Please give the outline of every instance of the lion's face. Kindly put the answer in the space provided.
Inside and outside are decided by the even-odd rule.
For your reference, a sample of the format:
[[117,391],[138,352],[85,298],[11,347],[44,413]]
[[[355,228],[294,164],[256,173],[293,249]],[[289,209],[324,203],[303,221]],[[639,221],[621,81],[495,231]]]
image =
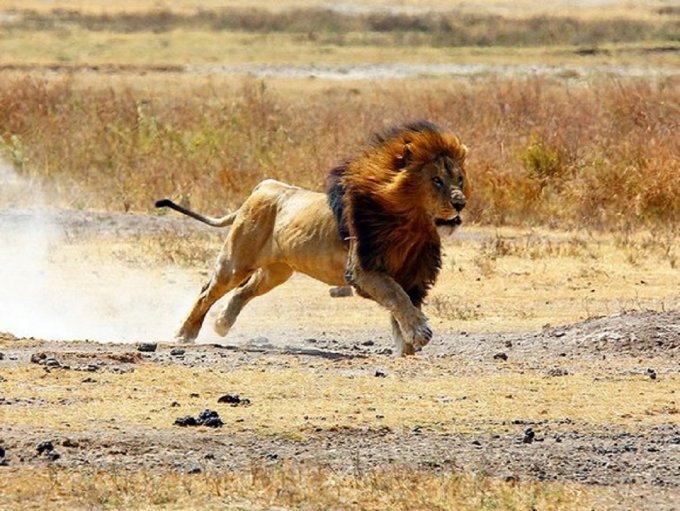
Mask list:
[[436,158],[424,164],[418,169],[409,169],[419,181],[419,189],[422,194],[421,199],[428,211],[440,223],[451,225],[456,225],[460,223],[460,214],[466,203],[465,191],[466,187],[466,177],[463,162],[455,159],[448,155],[441,155]]

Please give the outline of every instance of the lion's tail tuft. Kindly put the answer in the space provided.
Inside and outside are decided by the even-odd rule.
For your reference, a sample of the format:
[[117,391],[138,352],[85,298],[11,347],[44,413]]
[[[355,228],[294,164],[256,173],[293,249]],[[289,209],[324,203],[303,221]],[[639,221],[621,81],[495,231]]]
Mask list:
[[219,218],[211,217],[202,215],[177,204],[168,199],[160,199],[155,202],[155,207],[160,208],[167,207],[214,227],[223,227],[232,225],[236,218],[238,213],[238,211],[228,214],[226,216]]

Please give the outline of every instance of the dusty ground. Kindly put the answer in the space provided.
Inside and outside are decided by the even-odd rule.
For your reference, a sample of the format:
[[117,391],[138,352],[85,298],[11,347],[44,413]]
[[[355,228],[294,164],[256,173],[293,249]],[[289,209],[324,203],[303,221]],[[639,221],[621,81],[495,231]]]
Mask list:
[[[608,490],[599,505],[606,508],[676,509],[680,498],[680,320],[679,310],[617,313],[568,324],[534,328],[524,333],[465,330],[465,318],[434,321],[438,336],[419,356],[402,360],[392,358],[386,323],[381,310],[358,298],[330,299],[324,287],[295,278],[268,302],[265,297],[243,321],[243,326],[217,345],[209,334],[202,344],[175,349],[166,336],[139,340],[161,341],[155,352],[138,351],[139,342],[113,343],[16,337],[10,332],[0,335],[0,445],[5,451],[3,471],[12,476],[47,467],[82,470],[221,473],[228,470],[247,470],[255,465],[320,466],[341,473],[364,473],[395,466],[441,473],[485,474],[500,479],[552,481]],[[213,235],[190,224],[167,218],[61,213],[50,219],[70,240],[43,271],[84,249],[75,239],[112,247],[113,254],[130,256],[129,250],[115,251],[116,241],[147,236],[203,236],[214,245]],[[183,427],[173,423],[178,418],[197,415],[206,408],[219,412],[223,427]],[[4,236],[26,231],[31,224],[30,215],[4,215]],[[488,234],[471,229],[461,243],[482,243]],[[249,400],[236,404],[217,401],[226,394]],[[199,282],[202,277],[191,264],[181,267]],[[146,265],[157,256],[147,254],[130,263]],[[83,274],[93,270],[85,257],[77,262]],[[178,284],[158,281],[158,293]],[[55,449],[38,452],[39,444],[50,441]],[[5,504],[12,507],[12,490],[7,488]],[[443,306],[431,310],[431,317],[449,310]],[[334,306],[341,317],[329,317]]]

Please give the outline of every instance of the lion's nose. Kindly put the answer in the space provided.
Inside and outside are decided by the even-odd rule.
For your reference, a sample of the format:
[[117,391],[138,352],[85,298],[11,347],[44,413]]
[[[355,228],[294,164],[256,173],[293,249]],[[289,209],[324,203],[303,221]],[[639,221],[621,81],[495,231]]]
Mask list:
[[451,199],[451,203],[455,209],[456,211],[460,213],[465,206],[466,202],[465,198],[462,193],[458,192],[460,193],[453,193]]

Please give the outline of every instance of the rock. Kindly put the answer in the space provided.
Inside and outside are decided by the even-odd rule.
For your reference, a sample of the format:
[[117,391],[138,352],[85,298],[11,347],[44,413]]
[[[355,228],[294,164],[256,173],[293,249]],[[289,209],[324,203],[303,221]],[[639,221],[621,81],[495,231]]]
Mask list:
[[5,359],[5,357],[4,353],[0,352],[0,361]]
[[58,460],[61,456],[58,452],[54,451],[52,451],[46,454],[47,458],[50,461],[54,461]]
[[6,454],[6,453],[5,449],[1,446],[0,447],[0,458],[4,458]]
[[31,355],[30,362],[33,363],[41,363],[41,361],[47,358],[46,354],[42,352],[38,352]]
[[178,418],[175,420],[174,424],[184,427],[189,426],[203,426],[215,428],[222,427],[223,423],[217,412],[207,409],[199,414],[197,418],[188,415],[184,417]]
[[229,404],[233,407],[238,406],[247,406],[251,404],[250,399],[246,398],[241,398],[237,395],[226,394],[218,398],[218,403],[225,403]]
[[547,374],[550,377],[557,377],[566,376],[569,374],[567,370],[563,368],[554,368],[550,370],[549,370]]
[[140,352],[155,352],[157,348],[157,343],[142,343],[138,344],[137,349]]
[[374,346],[375,344],[376,343],[372,340],[367,340],[363,342],[362,341],[361,345],[366,346]]
[[237,404],[241,402],[239,395],[236,395],[226,394],[218,398],[218,403],[220,403]]
[[181,356],[185,354],[186,352],[185,348],[177,347],[171,350],[170,353],[171,356]]
[[192,465],[187,472],[187,474],[199,474],[202,472],[202,468],[198,465]]
[[646,372],[647,376],[651,379],[654,380],[657,378],[657,374],[655,370],[651,368],[648,368]]
[[376,370],[374,374],[375,377],[384,378],[388,377],[386,376],[388,375],[384,372],[380,370]]
[[38,443],[37,450],[38,454],[48,453],[53,451],[54,449],[53,443],[50,441],[44,441],[39,444]]
[[174,422],[175,425],[178,425],[183,427],[190,426],[196,426],[198,425],[197,420],[193,417],[189,415],[187,415],[187,416],[179,418],[177,418]]
[[500,353],[496,353],[493,357],[494,360],[498,360],[507,361],[508,359],[508,358],[507,354],[503,352],[498,352]]
[[529,443],[533,443],[535,439],[535,433],[532,428],[527,428],[524,433],[523,440],[522,438],[522,443],[529,444]]

